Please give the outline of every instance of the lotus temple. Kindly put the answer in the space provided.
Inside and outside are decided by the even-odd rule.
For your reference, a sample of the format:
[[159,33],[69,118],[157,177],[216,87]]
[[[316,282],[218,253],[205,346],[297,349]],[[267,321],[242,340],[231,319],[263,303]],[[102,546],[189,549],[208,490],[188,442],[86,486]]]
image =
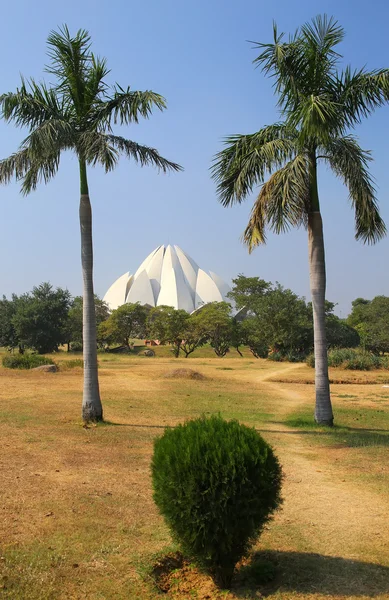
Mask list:
[[207,272],[199,267],[196,262],[177,246],[161,245],[154,250],[142,263],[134,274],[127,272],[116,280],[105,294],[104,299],[112,310],[126,303],[139,303],[153,307],[163,305],[170,306],[192,313],[207,303],[214,302],[228,301],[227,294],[231,289],[220,277],[211,271]]

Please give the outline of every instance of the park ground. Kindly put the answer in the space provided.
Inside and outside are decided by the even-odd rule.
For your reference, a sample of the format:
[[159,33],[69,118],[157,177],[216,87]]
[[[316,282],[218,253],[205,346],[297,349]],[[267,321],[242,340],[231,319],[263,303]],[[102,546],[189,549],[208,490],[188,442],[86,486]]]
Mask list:
[[[106,423],[86,428],[81,423],[82,368],[66,364],[67,353],[59,353],[55,359],[63,367],[58,373],[0,370],[0,598],[23,600],[127,600],[249,598],[267,597],[272,600],[389,599],[389,376],[383,371],[361,373],[331,370],[332,396],[337,426],[331,430],[314,427],[312,416],[314,398],[313,371],[304,365],[256,360],[248,354],[219,359],[207,352],[188,359],[173,359],[158,349],[156,358],[99,355],[100,380]],[[166,594],[157,589],[150,570],[165,554],[176,550],[152,499],[150,464],[154,438],[162,433],[164,428],[203,414],[217,413],[255,427],[274,448],[284,468],[283,506],[266,529],[254,549],[259,559],[275,564],[275,579],[262,585],[238,577],[230,593],[218,592],[209,578],[190,565],[166,575]],[[200,380],[166,377],[174,368],[192,368],[205,376]]]

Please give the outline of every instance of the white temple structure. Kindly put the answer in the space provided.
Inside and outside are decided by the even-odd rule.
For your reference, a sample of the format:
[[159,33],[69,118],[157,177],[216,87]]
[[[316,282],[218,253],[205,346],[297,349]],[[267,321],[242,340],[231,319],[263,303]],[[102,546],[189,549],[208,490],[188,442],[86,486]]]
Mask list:
[[228,301],[226,294],[230,291],[230,287],[215,273],[203,271],[179,246],[161,245],[154,250],[142,263],[135,274],[126,273],[114,282],[104,296],[104,300],[112,310],[125,303],[133,303],[138,302],[152,307],[161,305],[172,306],[177,309],[182,309],[190,313],[210,302]]

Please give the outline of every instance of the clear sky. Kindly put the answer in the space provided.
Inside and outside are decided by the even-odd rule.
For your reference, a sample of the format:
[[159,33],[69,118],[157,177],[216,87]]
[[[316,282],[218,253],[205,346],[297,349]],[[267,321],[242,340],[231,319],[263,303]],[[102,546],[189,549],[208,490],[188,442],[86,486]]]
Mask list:
[[[113,281],[126,271],[135,271],[145,256],[161,243],[179,244],[202,268],[211,269],[228,281],[239,273],[278,282],[309,298],[307,234],[303,229],[279,236],[269,235],[267,247],[260,247],[250,256],[239,240],[248,218],[253,199],[240,206],[227,209],[218,204],[209,171],[212,156],[221,148],[221,140],[226,134],[252,132],[279,119],[270,82],[251,63],[256,54],[248,40],[271,41],[273,18],[281,30],[289,33],[320,12],[335,16],[346,29],[346,38],[341,48],[346,63],[371,68],[388,67],[387,34],[389,7],[386,0],[311,0],[266,2],[259,0],[168,0],[94,2],[90,0],[68,0],[64,2],[20,0],[3,6],[0,34],[3,49],[1,70],[0,93],[16,89],[20,74],[42,79],[48,31],[66,22],[72,32],[81,27],[91,31],[94,53],[107,57],[111,69],[110,80],[135,89],[151,89],[167,97],[168,110],[139,125],[126,128],[125,135],[137,141],[157,147],[163,155],[185,166],[183,174],[162,175],[150,168],[141,168],[123,159],[115,172],[105,175],[100,167],[89,172],[94,221],[95,291],[102,296]],[[64,156],[56,180],[23,198],[16,183],[0,189],[1,225],[0,248],[0,294],[23,293],[44,280],[69,289],[75,296],[82,292],[78,214],[79,187],[77,159],[72,155]],[[389,237],[372,248],[354,240],[354,223],[345,188],[324,168],[320,173],[320,190],[325,232],[327,263],[327,299],[338,303],[337,313],[346,316],[353,298],[389,294]],[[389,226],[389,107],[381,108],[356,131],[364,148],[372,150],[375,160],[372,166],[383,216]],[[0,158],[14,152],[24,133],[0,122]]]

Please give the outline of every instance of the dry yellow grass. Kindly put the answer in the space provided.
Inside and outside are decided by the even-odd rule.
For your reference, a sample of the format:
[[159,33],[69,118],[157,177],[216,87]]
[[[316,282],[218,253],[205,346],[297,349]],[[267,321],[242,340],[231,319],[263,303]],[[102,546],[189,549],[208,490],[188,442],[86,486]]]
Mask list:
[[[100,356],[101,387],[106,424],[84,429],[81,422],[82,370],[78,368],[52,373],[0,370],[0,548],[0,597],[21,600],[118,599],[150,600],[161,598],[148,574],[155,555],[171,544],[170,536],[153,503],[149,469],[153,439],[167,426],[204,413],[221,412],[225,418],[236,418],[258,429],[276,449],[285,470],[284,507],[262,535],[257,548],[278,565],[278,578],[267,588],[234,589],[226,598],[259,597],[260,590],[273,600],[306,599],[324,600],[389,598],[388,491],[388,449],[380,436],[374,445],[351,446],[341,436],[385,435],[389,390],[376,383],[360,385],[353,383],[333,386],[333,399],[339,422],[346,427],[334,433],[298,424],[298,418],[312,412],[313,386],[297,383],[312,373],[303,366],[233,358],[158,359]],[[211,582],[196,571],[180,575],[167,597],[184,598],[219,598]],[[165,379],[168,370],[189,366],[207,377],[203,380]],[[375,382],[380,372],[367,374]]]

